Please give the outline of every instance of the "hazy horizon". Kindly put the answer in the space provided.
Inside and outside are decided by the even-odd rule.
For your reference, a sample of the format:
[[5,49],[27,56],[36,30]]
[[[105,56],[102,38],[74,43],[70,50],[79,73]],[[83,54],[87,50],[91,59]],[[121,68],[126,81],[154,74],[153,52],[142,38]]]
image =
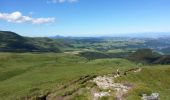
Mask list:
[[138,39],[138,37],[145,38],[155,38],[164,37],[168,37],[166,36],[170,37],[170,32],[145,32],[131,33],[116,33],[112,34],[98,35],[88,35],[90,36],[84,35],[86,36],[80,35],[75,35],[77,36],[73,35],[65,35],[57,34],[53,35],[39,36],[28,36],[30,35],[26,36],[28,35],[23,35],[19,33],[13,31],[7,30],[0,30],[1,31],[13,32],[19,35],[26,37],[48,37],[52,38],[56,37],[60,38],[61,37],[84,37],[84,38],[88,37],[86,38],[91,37],[95,37],[93,38],[97,37],[96,38],[100,37],[98,38],[103,37],[133,37],[131,38],[135,37],[133,38],[137,37]]

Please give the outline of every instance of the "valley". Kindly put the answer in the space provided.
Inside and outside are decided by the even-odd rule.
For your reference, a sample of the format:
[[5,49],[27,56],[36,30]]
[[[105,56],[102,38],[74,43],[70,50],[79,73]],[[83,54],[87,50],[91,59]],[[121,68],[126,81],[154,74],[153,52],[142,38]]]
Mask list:
[[[147,44],[148,40],[142,39],[128,39],[130,38],[122,39],[118,38],[118,39],[113,38],[109,39],[97,38],[87,38],[89,39],[83,38],[35,38],[22,37],[16,34],[12,33],[7,33],[2,34],[2,31],[0,35],[8,39],[1,40],[0,66],[0,95],[2,100],[48,100],[119,100],[140,100],[144,94],[150,95],[153,93],[159,93],[161,100],[169,100],[169,96],[170,88],[169,86],[170,82],[169,76],[170,70],[170,62],[168,54],[160,51],[156,48],[152,49],[145,49],[152,45]],[[13,44],[14,43],[24,43],[17,48],[17,46],[12,47],[11,40]],[[166,47],[166,43],[168,47],[169,42],[162,42]],[[28,48],[28,44],[33,47],[35,48]],[[18,41],[26,41],[24,42],[16,42]],[[2,42],[4,45],[2,48]],[[141,46],[145,44],[145,46]],[[4,36],[9,35],[6,37]]]
[[0,100],[170,100],[170,15],[170,0],[0,0]]

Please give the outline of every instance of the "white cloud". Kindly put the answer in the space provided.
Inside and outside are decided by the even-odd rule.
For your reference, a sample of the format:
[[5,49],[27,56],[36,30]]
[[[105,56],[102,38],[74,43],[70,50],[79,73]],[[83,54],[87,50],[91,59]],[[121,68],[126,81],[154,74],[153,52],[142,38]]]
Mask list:
[[35,24],[39,24],[51,22],[54,22],[55,18],[39,18],[32,20],[32,23]]
[[50,23],[55,21],[55,18],[34,18],[27,16],[23,16],[21,12],[15,11],[17,12],[9,13],[0,13],[0,20],[4,20],[8,22],[20,23],[29,22],[35,24],[37,24]]
[[79,1],[77,0],[48,0],[47,3],[67,3],[65,2],[70,3],[74,3]]

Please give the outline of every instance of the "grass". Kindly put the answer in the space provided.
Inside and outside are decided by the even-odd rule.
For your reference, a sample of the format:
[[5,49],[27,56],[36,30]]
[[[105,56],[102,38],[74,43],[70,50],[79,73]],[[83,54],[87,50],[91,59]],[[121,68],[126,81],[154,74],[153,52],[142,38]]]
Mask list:
[[161,66],[163,65],[160,65],[156,66],[150,66],[144,67],[142,71],[139,73],[131,73],[127,75],[117,79],[116,81],[124,83],[130,83],[134,84],[134,88],[130,91],[127,97],[127,100],[140,100],[141,97],[143,93],[150,95],[151,93],[155,93],[155,92],[160,94],[160,96],[161,100],[169,100],[170,98],[170,94],[169,96],[170,90],[170,85],[169,87],[170,81],[170,67],[169,65]]
[[22,97],[35,95],[39,95],[44,94],[54,89],[59,87],[68,82],[71,80],[73,80],[85,75],[104,74],[109,73],[115,71],[117,67],[121,66],[120,70],[121,69],[125,69],[129,67],[135,67],[136,65],[126,60],[122,59],[104,59],[94,60],[90,61],[82,57],[76,56],[71,54],[57,53],[25,53],[0,53],[0,95],[1,99],[5,100],[18,99]]
[[[88,60],[85,58],[77,56],[72,54],[58,53],[0,53],[0,96],[2,100],[11,100],[20,99],[21,97],[41,95],[46,94],[53,91],[70,82],[83,76],[90,75],[102,75],[114,72],[118,67],[122,71],[138,66],[139,65],[124,59],[106,59]],[[162,100],[169,100],[170,96],[169,94],[170,92],[170,65],[157,65],[155,66],[143,66],[143,70],[139,73],[130,73],[126,76],[122,76],[122,77],[117,79],[116,81],[124,83],[132,83],[135,87],[128,93],[127,100],[140,100],[141,94],[145,93],[149,94],[153,92],[159,92]],[[56,93],[62,95],[66,93],[64,92],[71,93],[75,89],[79,87],[83,87],[87,84],[76,84],[62,91]],[[89,93],[86,93],[82,95],[75,95],[74,100],[83,100],[89,98]],[[107,97],[102,97],[103,100],[107,99]]]

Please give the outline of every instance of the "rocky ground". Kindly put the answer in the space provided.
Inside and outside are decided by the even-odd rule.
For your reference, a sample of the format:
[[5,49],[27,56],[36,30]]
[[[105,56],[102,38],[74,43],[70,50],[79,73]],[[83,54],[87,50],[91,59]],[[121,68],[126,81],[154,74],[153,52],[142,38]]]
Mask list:
[[[109,96],[113,95],[111,91],[115,91],[115,96],[116,100],[123,100],[125,95],[127,94],[129,90],[133,88],[133,85],[130,83],[122,84],[124,83],[118,83],[114,82],[114,79],[121,76],[119,72],[118,71],[116,75],[111,75],[99,76],[93,79],[93,82],[95,82],[99,88],[103,90],[104,91],[96,92],[98,93],[93,93],[94,97],[93,99],[96,100],[100,99],[102,97]],[[133,69],[132,71],[132,69],[125,72],[127,75],[127,72],[131,71],[136,73],[141,71],[143,69],[139,68],[137,69]],[[105,91],[106,89],[107,91],[107,92]]]
[[100,98],[106,96],[110,96],[114,94],[111,94],[111,91],[115,91],[115,95],[117,100],[123,100],[124,95],[133,87],[131,86],[133,85],[129,84],[115,83],[114,80],[114,78],[119,77],[118,75],[113,77],[105,76],[100,76],[96,77],[93,81],[96,83],[99,88],[105,90],[109,90],[106,92],[102,92],[94,93],[94,100],[98,100]]

